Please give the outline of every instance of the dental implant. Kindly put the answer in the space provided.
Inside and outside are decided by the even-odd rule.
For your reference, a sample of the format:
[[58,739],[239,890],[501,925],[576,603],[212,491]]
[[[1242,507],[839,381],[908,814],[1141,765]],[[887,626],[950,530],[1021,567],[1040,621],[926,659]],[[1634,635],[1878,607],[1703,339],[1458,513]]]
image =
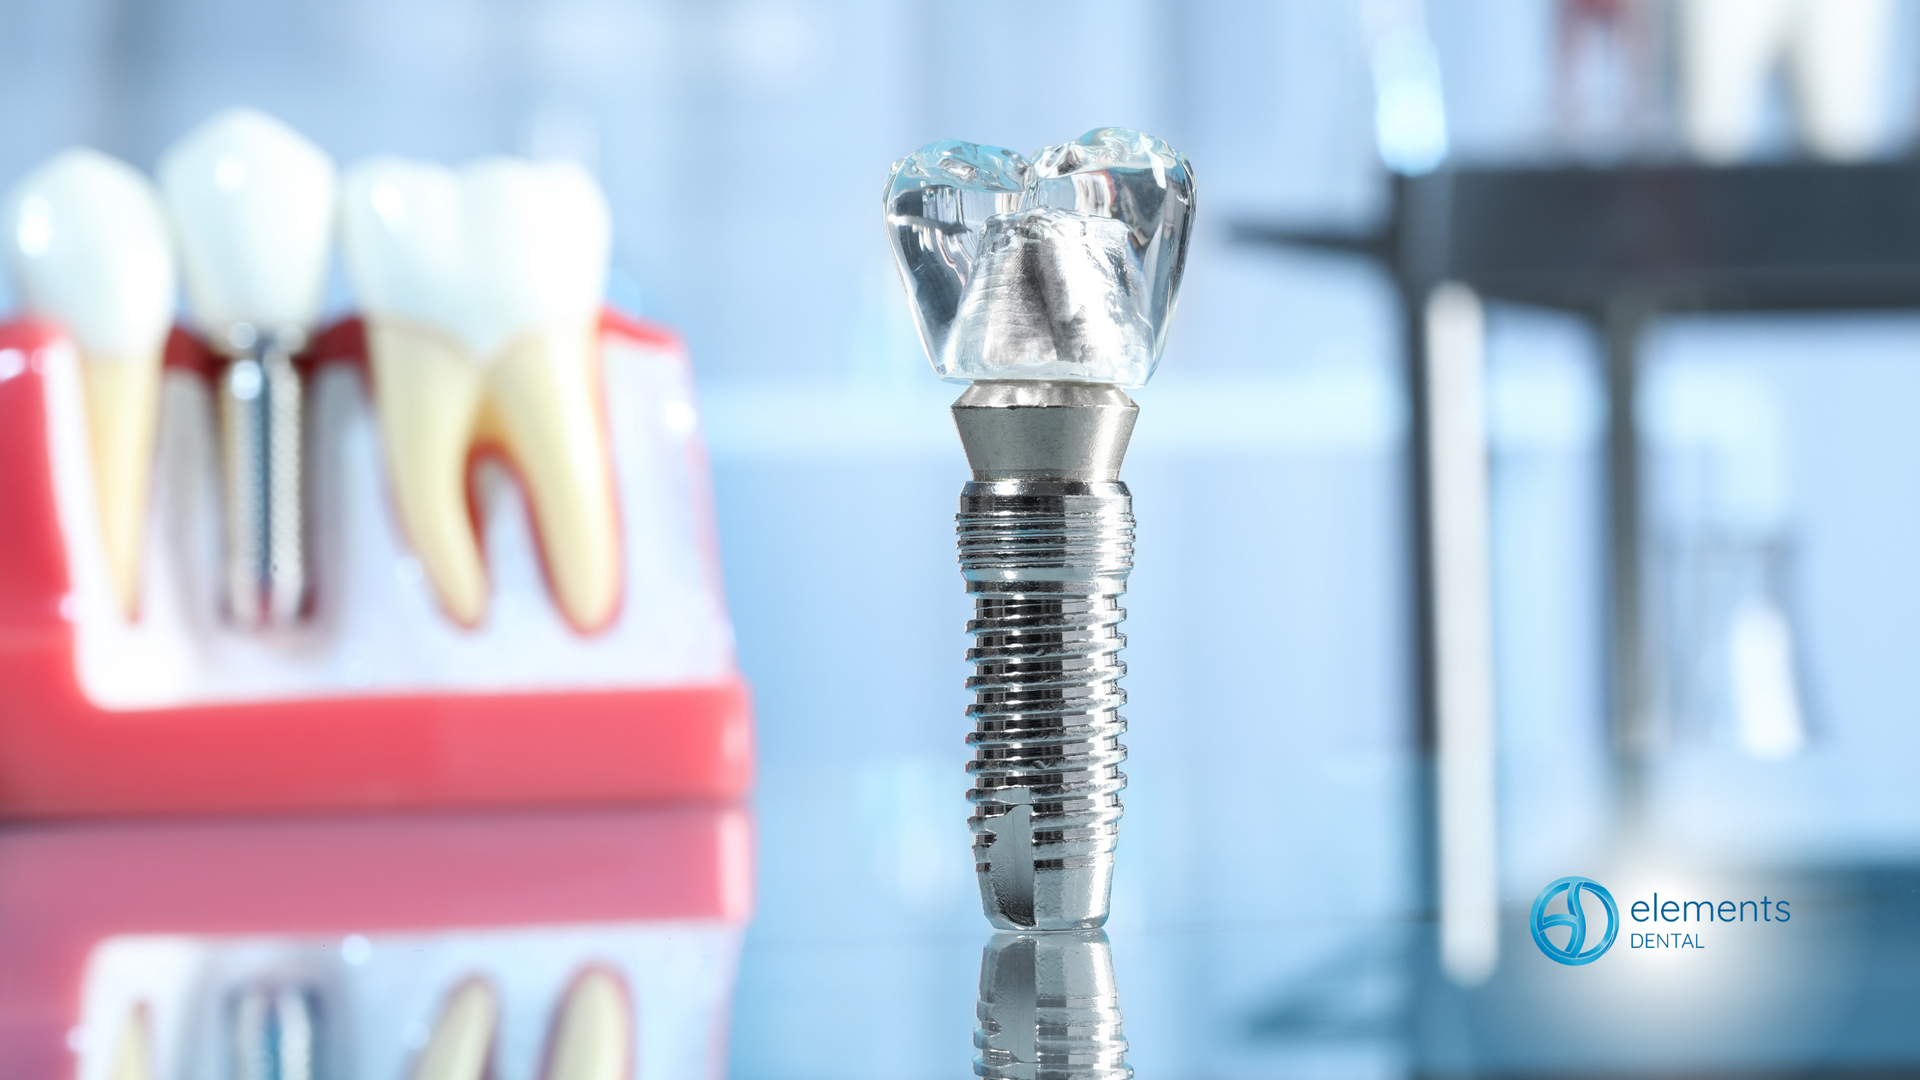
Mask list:
[[261,332],[247,322],[228,326],[220,351],[225,357],[216,385],[224,499],[225,585],[228,615],[244,626],[287,626],[297,621],[308,602],[304,465],[304,385],[293,360],[305,345],[302,334]]
[[1102,128],[1026,159],[1011,150],[962,142],[933,143],[895,165],[885,194],[885,219],[923,344],[940,377],[971,384],[951,410],[974,477],[962,490],[957,526],[961,571],[976,611],[969,625],[974,759],[969,765],[976,874],[988,920],[1004,930],[1097,929],[1107,919],[1124,775],[1121,602],[1132,563],[1134,521],[1128,488],[1118,478],[1138,409],[1123,390],[1146,384],[1163,349],[1183,267],[1194,202],[1192,171],[1185,158],[1157,138],[1122,128]]
[[285,125],[255,110],[236,109],[217,115],[190,133],[165,155],[158,172],[178,237],[190,310],[206,341],[220,358],[215,382],[223,496],[223,605],[228,618],[245,629],[284,628],[297,624],[308,610],[311,593],[308,553],[303,378],[295,362],[318,321],[333,229],[335,169],[325,153]]

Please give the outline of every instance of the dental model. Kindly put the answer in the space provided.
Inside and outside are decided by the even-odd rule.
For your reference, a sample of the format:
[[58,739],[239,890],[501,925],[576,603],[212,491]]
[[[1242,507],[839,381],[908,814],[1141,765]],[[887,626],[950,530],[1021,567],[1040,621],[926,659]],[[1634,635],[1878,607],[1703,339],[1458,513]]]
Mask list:
[[613,619],[621,594],[620,531],[599,387],[598,321],[610,240],[610,216],[598,185],[578,166],[489,157],[456,170],[392,158],[378,158],[349,170],[343,200],[345,260],[366,319],[373,388],[392,487],[406,533],[446,611],[462,625],[478,625],[487,613],[490,586],[467,495],[470,456],[478,449],[504,449],[526,488],[558,606],[576,629],[593,632]]
[[227,614],[242,626],[286,627],[302,618],[310,594],[305,515],[302,379],[292,360],[303,350],[319,316],[332,233],[335,169],[325,153],[283,124],[257,111],[237,109],[214,116],[177,143],[163,158],[158,174],[177,229],[190,311],[209,344],[225,358],[217,377],[225,526],[225,585]]
[[175,271],[168,225],[153,186],[133,168],[90,149],[64,151],[35,170],[17,186],[8,201],[9,253],[27,311],[63,326],[78,347],[99,524],[111,582],[123,612],[132,619],[139,607],[141,557],[154,451],[162,362],[175,304]]
[[1107,917],[1124,761],[1119,622],[1131,560],[1134,518],[1119,471],[1138,409],[1121,388],[1144,385],[1161,355],[1183,268],[1194,201],[1192,172],[1185,158],[1157,138],[1122,128],[1104,128],[1039,152],[1031,163],[1009,150],[961,142],[933,143],[894,165],[885,194],[885,219],[923,344],[939,375],[971,384],[951,410],[974,477],[963,491],[957,520],[961,568],[975,603],[972,691],[972,825],[977,876],[987,917],[1000,929],[1098,928]]
[[1685,122],[1689,142],[1703,159],[1717,163],[1735,162],[1751,152],[1758,137],[1769,82],[1784,58],[1792,77],[1802,138],[1816,156],[1838,162],[1870,156],[1884,136],[1889,43],[1893,38],[1894,9],[1888,0],[1683,0],[1679,13]]

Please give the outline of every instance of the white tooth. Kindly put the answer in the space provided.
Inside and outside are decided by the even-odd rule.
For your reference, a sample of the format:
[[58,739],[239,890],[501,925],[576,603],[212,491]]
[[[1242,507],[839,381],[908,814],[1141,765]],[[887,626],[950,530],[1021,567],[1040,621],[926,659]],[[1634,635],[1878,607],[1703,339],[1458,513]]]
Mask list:
[[396,500],[409,536],[449,614],[468,626],[483,619],[489,601],[485,567],[467,508],[466,473],[473,446],[497,443],[510,455],[529,491],[537,531],[560,608],[577,628],[598,629],[613,615],[620,591],[617,515],[599,393],[597,322],[610,238],[609,213],[596,183],[577,166],[492,158],[455,170],[385,157],[356,166],[347,176],[342,206],[346,265],[365,312],[376,399]]
[[322,300],[333,219],[335,170],[326,153],[280,122],[255,110],[233,109],[214,116],[174,145],[161,161],[159,176],[178,231],[189,302],[198,324],[222,339],[232,325],[246,323],[262,329],[304,331],[316,320]]
[[412,1072],[412,1080],[483,1080],[491,1053],[498,1016],[497,996],[488,984],[475,980],[462,984],[447,1001],[433,1031]]
[[1882,138],[1887,55],[1894,10],[1888,0],[1686,0],[1681,12],[1685,114],[1689,142],[1704,160],[1727,164],[1749,155],[1755,147],[1768,88],[1783,60],[1790,62],[1801,134],[1813,154],[1835,160],[1855,160],[1870,154]]
[[629,1074],[632,1045],[631,1019],[626,994],[618,981],[606,971],[594,969],[577,979],[561,1006],[552,1040],[544,1080],[619,1080]]
[[111,581],[129,618],[137,611],[140,558],[153,452],[161,365],[175,301],[175,270],[166,220],[153,186],[133,168],[95,151],[78,149],[61,153],[28,175],[15,189],[8,202],[9,252],[27,311],[63,325],[79,347],[99,516]]

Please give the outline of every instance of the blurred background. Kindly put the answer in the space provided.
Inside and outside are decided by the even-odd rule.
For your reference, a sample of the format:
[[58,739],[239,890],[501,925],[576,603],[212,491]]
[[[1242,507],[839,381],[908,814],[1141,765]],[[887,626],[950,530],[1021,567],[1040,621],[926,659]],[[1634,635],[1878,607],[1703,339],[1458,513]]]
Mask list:
[[[953,567],[951,515],[965,468],[945,410],[956,391],[928,371],[881,231],[879,198],[890,162],[935,139],[966,138],[1029,151],[1111,123],[1160,134],[1194,162],[1201,206],[1172,337],[1126,467],[1141,527],[1128,621],[1130,783],[1110,930],[1133,1067],[1159,1077],[1655,1074],[1891,1075],[1920,1069],[1920,662],[1920,505],[1907,496],[1920,461],[1920,310],[1653,312],[1636,326],[1640,710],[1620,722],[1617,558],[1610,548],[1608,339],[1587,314],[1480,296],[1492,825],[1471,839],[1494,882],[1491,940],[1441,963],[1434,750],[1443,741],[1424,688],[1418,411],[1408,360],[1422,311],[1390,256],[1367,253],[1416,180],[1458,168],[1525,170],[1903,164],[1913,154],[1920,103],[1920,4],[1830,4],[1867,29],[1827,28],[1793,4],[1490,0],[981,2],[492,0],[5,0],[0,7],[0,174],[8,183],[60,147],[89,144],[150,170],[164,147],[215,109],[246,103],[281,117],[345,163],[382,151],[454,162],[496,151],[579,160],[606,187],[616,224],[610,301],[687,335],[709,438],[728,596],[758,720],[757,898],[735,995],[729,1070],[741,1078],[936,1076],[966,1071],[983,940],[964,825],[964,597]],[[1527,909],[1543,884],[1570,873],[1744,899],[1747,889],[1806,897],[1792,931],[1657,965],[1609,956],[1584,983],[1536,954]],[[1749,90],[1688,82],[1725,59],[1711,42],[1755,54]]]

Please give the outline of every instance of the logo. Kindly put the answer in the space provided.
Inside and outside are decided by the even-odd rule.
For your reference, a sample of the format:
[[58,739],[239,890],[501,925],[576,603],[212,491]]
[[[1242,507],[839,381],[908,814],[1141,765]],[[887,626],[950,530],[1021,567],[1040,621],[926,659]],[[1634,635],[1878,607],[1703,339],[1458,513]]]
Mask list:
[[[1614,942],[1620,925],[1618,909],[1608,890],[1590,878],[1570,876],[1552,882],[1539,895],[1532,906],[1529,923],[1534,942],[1546,956],[1559,963],[1572,966],[1588,964],[1605,954]],[[1590,935],[1587,904],[1583,904],[1583,892],[1604,907],[1606,921],[1603,935]],[[1567,935],[1563,944],[1555,944],[1547,931],[1567,927]],[[1565,913],[1547,914],[1548,905],[1564,896]],[[1588,946],[1589,938],[1598,936],[1598,943]]]

